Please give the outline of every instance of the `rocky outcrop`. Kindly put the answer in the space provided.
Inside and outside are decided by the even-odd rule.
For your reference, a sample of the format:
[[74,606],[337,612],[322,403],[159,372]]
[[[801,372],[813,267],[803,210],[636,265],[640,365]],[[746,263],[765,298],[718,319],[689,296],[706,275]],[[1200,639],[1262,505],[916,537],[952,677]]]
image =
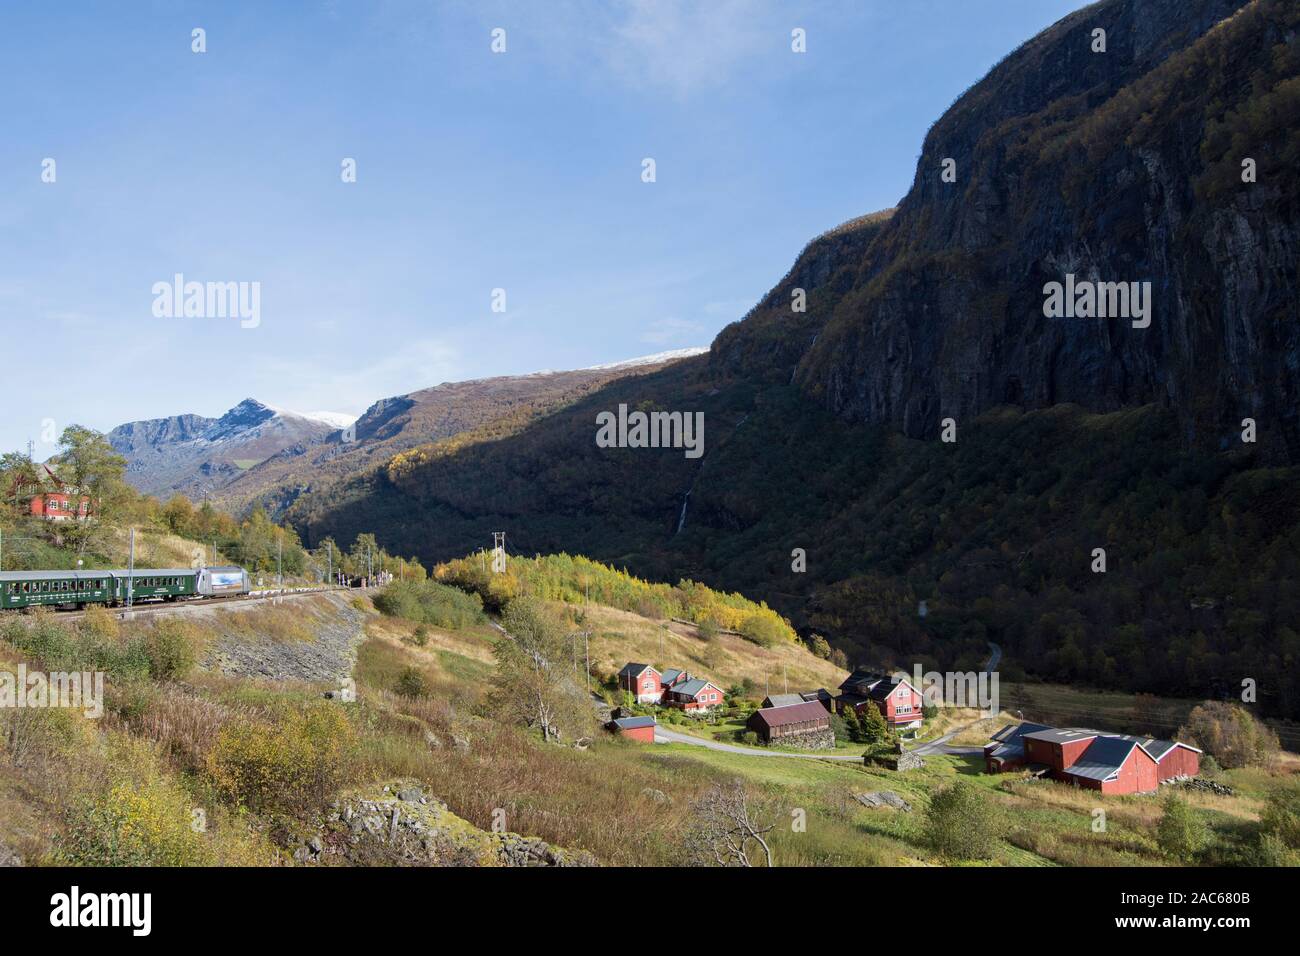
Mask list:
[[[1300,220],[1294,171],[1300,133],[1285,117],[1293,115],[1299,9],[1280,0],[1108,0],[1079,10],[1022,46],[954,104],[928,133],[911,191],[891,217],[848,225],[812,245],[789,275],[748,318],[719,335],[711,362],[716,371],[787,370],[803,390],[848,420],[883,423],[914,437],[933,437],[946,416],[961,420],[1003,403],[1035,408],[1070,402],[1098,412],[1156,402],[1176,409],[1186,441],[1206,448],[1239,447],[1243,417],[1258,420],[1258,446],[1271,460],[1300,461],[1300,325],[1297,321]],[[1150,326],[1136,329],[1129,317],[1061,318],[1044,315],[1045,286],[1068,275],[1092,282],[1151,282]],[[809,288],[808,315],[791,314],[792,286]],[[1257,164],[1257,182],[1242,183],[1242,162],[1249,157]],[[1106,51],[1093,52],[1096,29],[1106,30]],[[953,160],[956,181],[943,181],[943,163]]]
[[418,785],[397,784],[383,787],[380,793],[347,795],[339,799],[323,817],[317,829],[292,850],[293,858],[298,864],[432,866],[509,866],[516,867],[595,866],[596,860],[590,853],[561,850],[539,839],[508,832],[485,832],[452,813],[442,802],[425,794]]
[[855,800],[867,807],[878,808],[888,808],[908,812],[912,811],[912,806],[897,794],[891,791],[880,791],[876,792],[868,792],[855,795]]

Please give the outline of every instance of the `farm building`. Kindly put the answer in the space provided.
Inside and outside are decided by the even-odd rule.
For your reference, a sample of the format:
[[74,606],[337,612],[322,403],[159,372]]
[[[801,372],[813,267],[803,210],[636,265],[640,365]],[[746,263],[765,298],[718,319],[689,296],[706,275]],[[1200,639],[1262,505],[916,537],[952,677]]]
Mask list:
[[1194,775],[1199,771],[1200,751],[1186,744],[1130,735],[1112,734],[1081,728],[1053,728],[1042,725],[1023,723],[1002,728],[984,748],[986,768],[990,773],[1025,767],[1041,775],[1105,793],[1129,794],[1150,792],[1166,781]]
[[619,717],[606,725],[611,732],[623,737],[640,742],[653,743],[657,724],[656,719],[652,716]]
[[832,710],[833,706],[834,697],[826,688],[819,688],[815,691],[807,692],[800,694],[801,698],[805,701],[815,701],[819,702],[826,708],[828,712]]
[[922,695],[905,679],[896,680],[892,677],[876,673],[859,667],[840,685],[840,695],[834,699],[837,713],[843,714],[850,708],[860,714],[869,702],[875,702],[892,730],[920,727],[923,721],[922,708]]
[[698,711],[711,709],[722,704],[725,696],[723,691],[711,682],[700,678],[693,678],[678,683],[665,689],[663,697],[663,705],[677,708],[687,711]]
[[652,665],[637,663],[628,663],[618,673],[618,684],[620,688],[633,694],[638,703],[656,703],[661,699],[663,690],[662,676]]
[[830,724],[830,713],[819,701],[801,701],[794,703],[759,709],[752,714],[747,721],[747,726],[765,743],[810,749],[834,749],[835,739]]
[[1201,750],[1181,742],[1148,738],[1143,740],[1142,746],[1157,761],[1159,782],[1164,783],[1171,780],[1194,777],[1199,773]]
[[761,704],[762,708],[782,707],[805,702],[805,698],[801,694],[795,693],[780,694],[770,695],[764,698]]
[[1023,735],[1027,733],[1050,729],[1045,725],[1025,722],[1025,723],[1007,725],[995,733],[988,744],[983,747],[987,773],[996,773],[1017,769],[1024,766],[1025,760]]

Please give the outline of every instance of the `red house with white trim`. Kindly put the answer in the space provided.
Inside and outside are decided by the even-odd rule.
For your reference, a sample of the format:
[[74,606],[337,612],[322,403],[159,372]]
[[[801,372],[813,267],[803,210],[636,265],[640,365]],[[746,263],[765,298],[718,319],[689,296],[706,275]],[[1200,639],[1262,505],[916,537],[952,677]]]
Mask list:
[[54,490],[37,492],[30,500],[29,511],[31,515],[52,521],[85,520],[91,515],[91,501],[88,495],[78,494],[76,489],[71,488],[61,481],[48,466],[42,466]]
[[841,694],[835,698],[835,710],[842,715],[851,707],[858,715],[864,710],[869,702],[874,702],[886,720],[892,730],[918,728],[923,724],[922,706],[923,702],[922,694],[906,680],[884,675],[859,667],[839,687]]
[[629,663],[620,670],[618,677],[618,687],[632,694],[638,703],[659,703],[663,694],[663,682],[661,673],[649,664]]
[[716,685],[706,679],[692,678],[676,684],[665,690],[662,701],[664,706],[675,707],[689,712],[707,710],[723,705],[725,693]]

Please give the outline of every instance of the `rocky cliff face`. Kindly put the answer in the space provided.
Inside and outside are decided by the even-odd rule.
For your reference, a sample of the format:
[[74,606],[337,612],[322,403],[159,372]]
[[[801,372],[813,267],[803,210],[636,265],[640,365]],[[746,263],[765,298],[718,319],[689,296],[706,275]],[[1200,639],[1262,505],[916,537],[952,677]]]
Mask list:
[[[954,104],[927,135],[913,186],[895,213],[848,224],[810,245],[791,273],[748,318],[719,335],[711,364],[719,371],[790,375],[809,394],[847,420],[885,423],[913,437],[933,436],[946,416],[961,420],[1002,403],[1038,408],[1068,402],[1099,412],[1157,401],[1176,410],[1187,442],[1209,448],[1239,446],[1242,418],[1257,419],[1260,448],[1271,461],[1300,461],[1300,327],[1297,323],[1297,260],[1300,238],[1295,165],[1300,159],[1300,44],[1296,40],[1300,6],[1275,0],[1108,0],[1075,13],[1022,46]],[[1129,317],[1047,317],[1044,286],[1068,276],[1096,282],[1151,283],[1150,326],[1136,329]],[[808,289],[809,313],[791,313],[791,291]],[[1242,182],[1244,160],[1255,163],[1256,182]],[[1097,29],[1105,30],[1106,52],[1094,52]],[[944,181],[944,162],[951,158],[956,181]]]

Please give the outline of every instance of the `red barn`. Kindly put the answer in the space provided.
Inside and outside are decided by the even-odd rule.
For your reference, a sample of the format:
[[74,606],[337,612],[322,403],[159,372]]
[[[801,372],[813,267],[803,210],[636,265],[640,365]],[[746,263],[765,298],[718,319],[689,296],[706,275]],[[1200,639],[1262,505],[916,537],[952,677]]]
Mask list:
[[1145,793],[1155,791],[1160,783],[1184,776],[1194,776],[1199,770],[1199,751],[1185,744],[1077,728],[1053,728],[1032,724],[1003,727],[984,749],[987,771],[996,772],[1024,766],[1058,780],[1109,794]]
[[621,717],[612,721],[607,725],[611,732],[635,741],[646,743],[654,743],[655,731],[657,723],[653,716]]
[[1107,794],[1128,794],[1153,792],[1159,788],[1157,761],[1143,748],[1136,737],[1109,735],[1102,735],[1094,738],[1081,755],[1062,775],[1062,779],[1085,788],[1097,790]]
[[1202,751],[1185,743],[1155,739],[1147,739],[1142,742],[1142,747],[1157,761],[1159,782],[1163,783],[1170,780],[1195,777],[1199,772],[1200,759]]
[[618,686],[632,694],[638,703],[658,703],[663,692],[663,681],[660,673],[651,665],[638,663],[628,663],[618,673]]
[[1023,767],[1026,763],[1024,735],[1032,732],[1051,729],[1045,725],[1026,723],[1005,726],[993,735],[989,743],[984,746],[984,753],[987,773],[997,773]]

